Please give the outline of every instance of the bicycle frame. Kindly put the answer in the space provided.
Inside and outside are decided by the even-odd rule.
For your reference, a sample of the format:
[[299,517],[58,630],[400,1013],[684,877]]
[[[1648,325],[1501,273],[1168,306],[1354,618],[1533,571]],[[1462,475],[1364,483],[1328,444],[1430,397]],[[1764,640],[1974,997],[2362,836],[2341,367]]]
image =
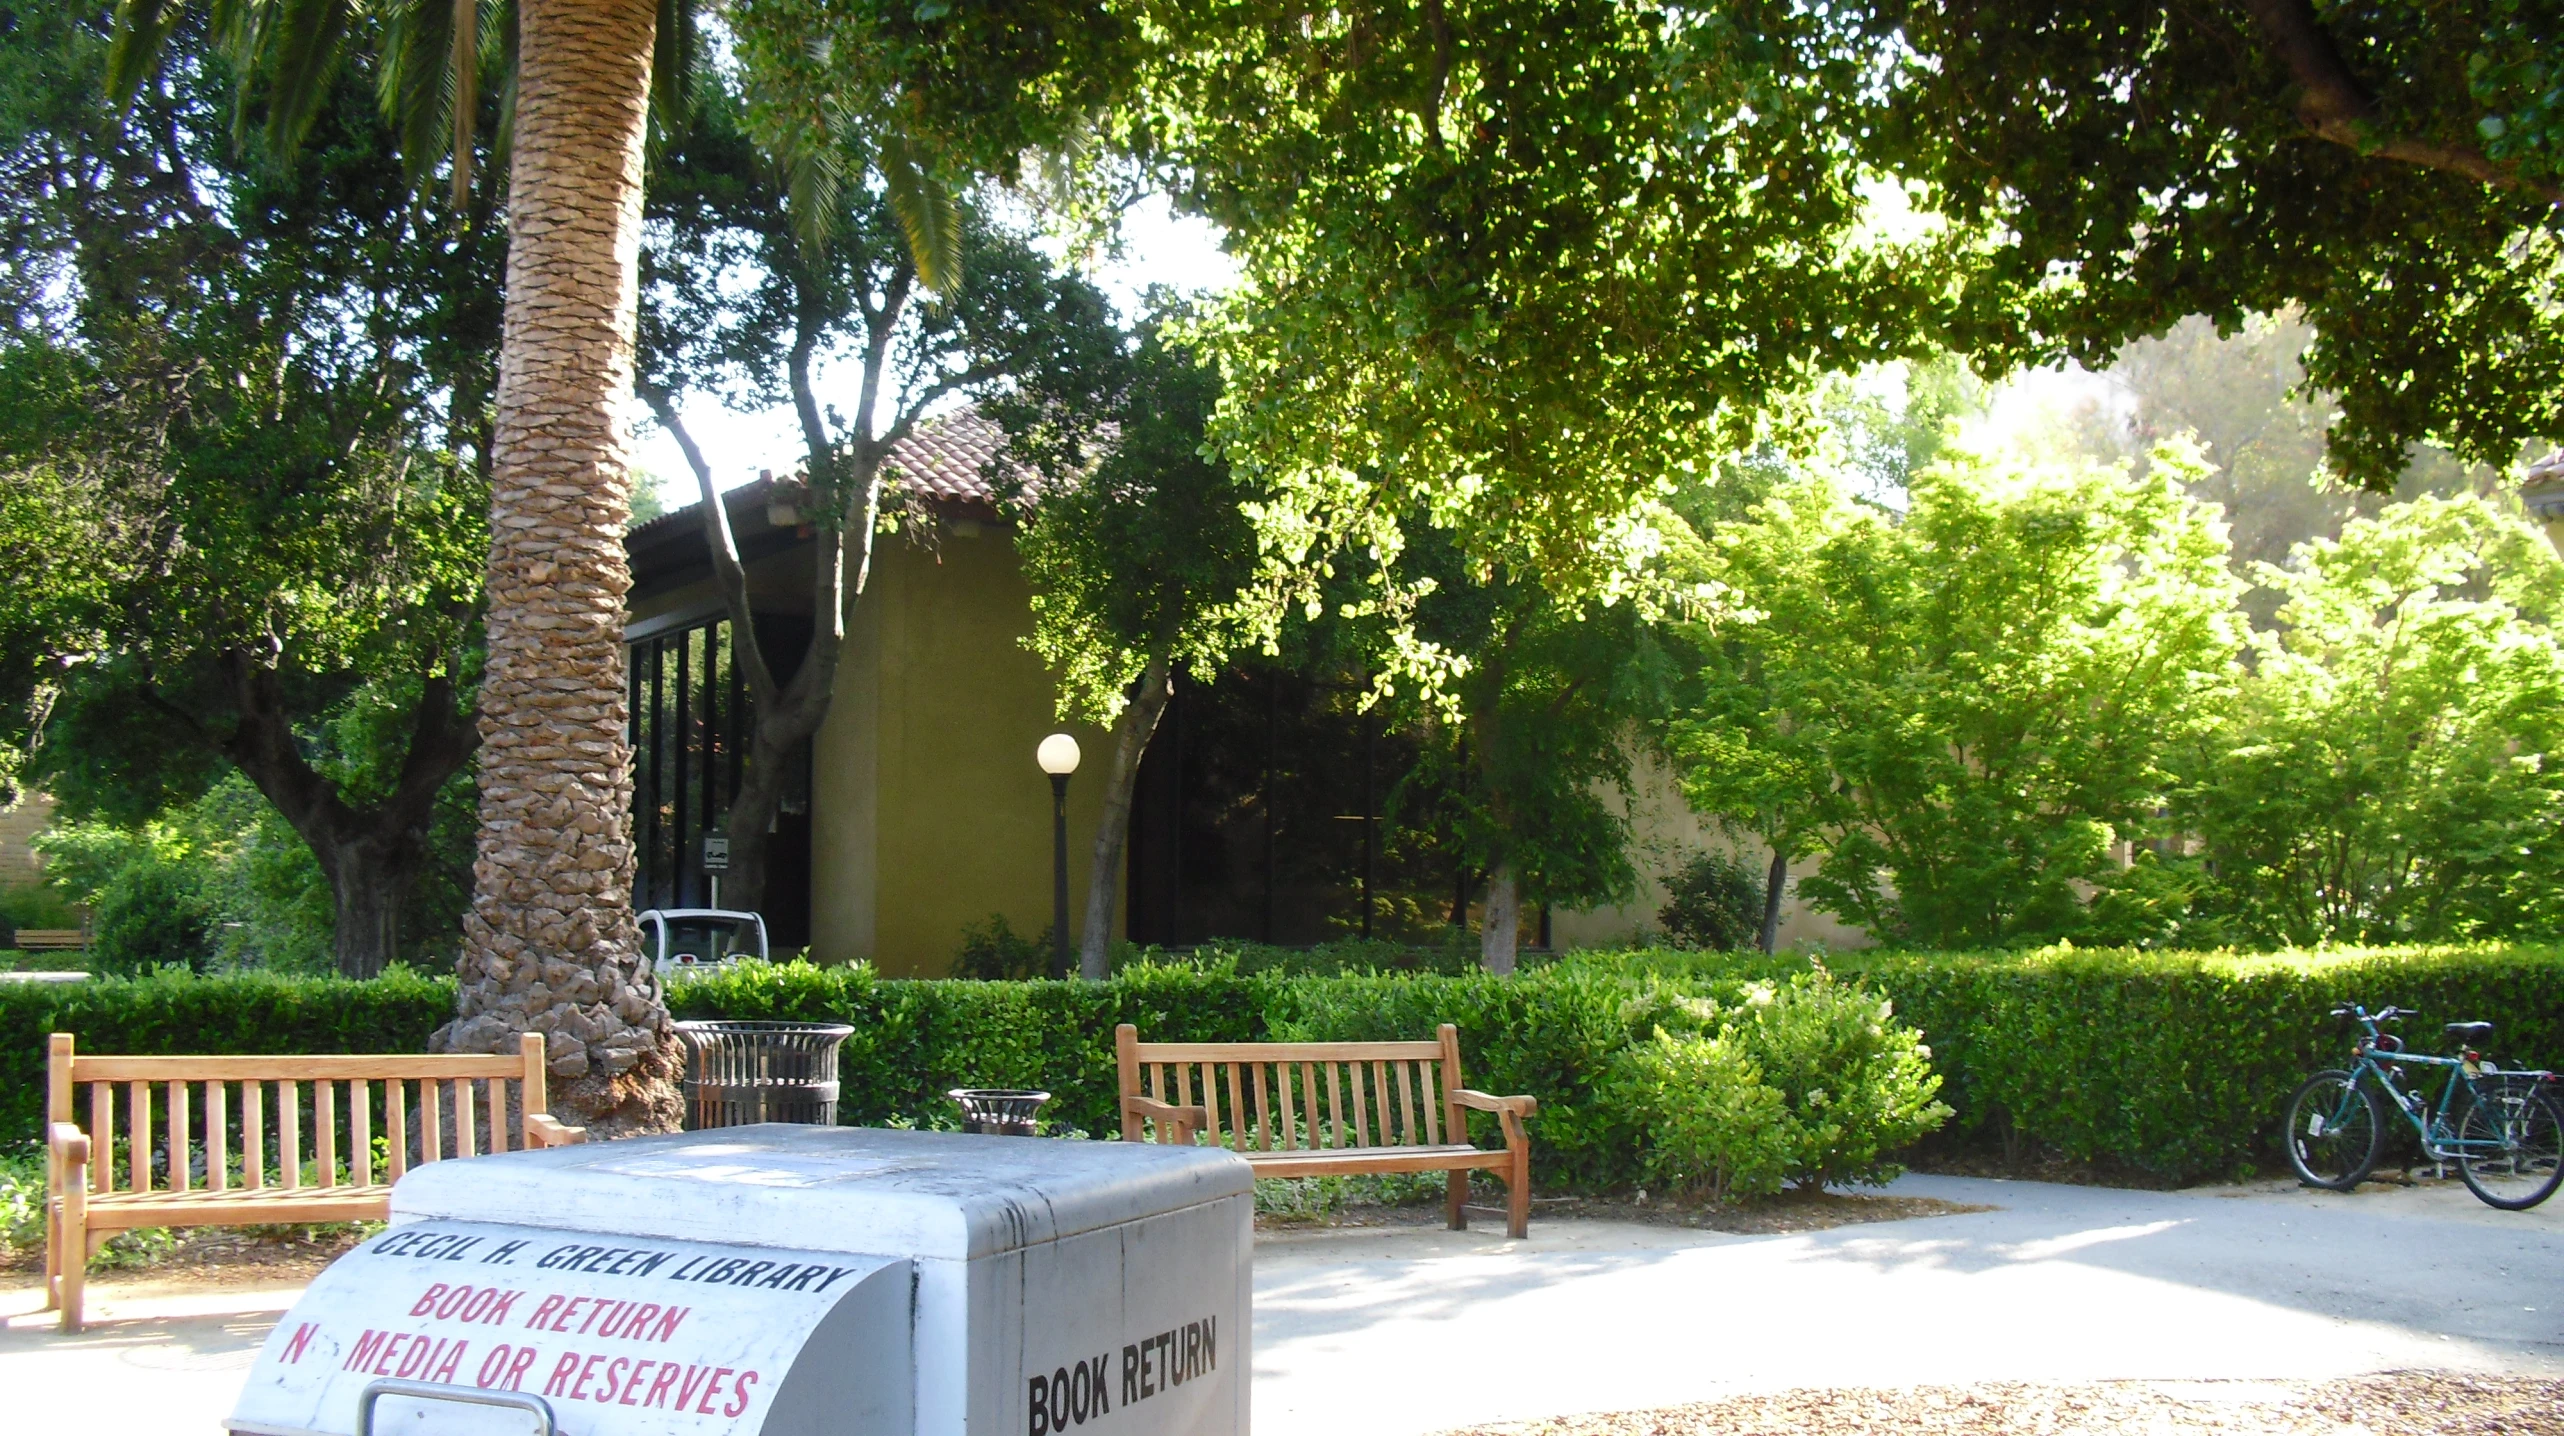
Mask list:
[[[2381,1051],[2377,1044],[2383,1035],[2365,1009],[2351,1008],[2363,1031],[2354,1048],[2353,1083],[2370,1078],[2382,1089],[2419,1139],[2424,1154],[2434,1162],[2455,1161],[2466,1148],[2501,1152],[2504,1144],[2498,1139],[2467,1141],[2455,1135],[2453,1121],[2461,1112],[2457,1100],[2461,1088],[2471,1103],[2479,1098],[2478,1076],[2537,1081],[2549,1075],[2541,1072],[2504,1072],[2490,1066],[2471,1050],[2454,1057],[2397,1050]],[[2406,1064],[2451,1069],[2441,1088],[2436,1108],[2405,1085],[2400,1068]]]

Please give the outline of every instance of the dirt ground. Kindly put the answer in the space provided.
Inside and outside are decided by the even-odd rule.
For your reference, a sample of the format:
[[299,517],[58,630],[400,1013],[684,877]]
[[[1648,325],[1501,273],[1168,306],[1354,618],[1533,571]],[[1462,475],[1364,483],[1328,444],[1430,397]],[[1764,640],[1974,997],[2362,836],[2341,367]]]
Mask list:
[[[240,1229],[208,1228],[182,1233],[173,1247],[137,1265],[93,1269],[88,1282],[90,1289],[147,1287],[155,1292],[287,1285],[308,1282],[330,1262],[378,1228],[370,1225],[337,1223],[329,1226]],[[41,1282],[42,1256],[40,1247],[11,1252],[0,1266],[0,1285],[35,1284]]]
[[2564,1432],[2564,1381],[2423,1371],[2392,1373],[2319,1383],[2236,1381],[2112,1382],[2056,1386],[2003,1383],[1893,1390],[1808,1390],[1662,1409],[1470,1428],[1447,1436],[1852,1436],[1855,1432],[1918,1436],[2125,1436],[2199,1432],[2243,1436],[2551,1436]]

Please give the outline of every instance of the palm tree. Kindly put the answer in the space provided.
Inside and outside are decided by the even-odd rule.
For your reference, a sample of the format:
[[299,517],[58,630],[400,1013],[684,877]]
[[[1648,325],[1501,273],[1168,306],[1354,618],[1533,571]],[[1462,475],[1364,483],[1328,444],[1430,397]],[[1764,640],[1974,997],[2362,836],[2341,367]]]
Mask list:
[[[353,34],[374,21],[378,86],[415,180],[450,159],[457,215],[469,216],[475,144],[507,157],[509,245],[493,444],[486,668],[480,695],[480,822],[472,911],[466,916],[457,1017],[434,1040],[447,1051],[509,1050],[524,1030],[546,1035],[561,1102],[601,1136],[670,1129],[677,1121],[678,1046],[655,978],[641,966],[630,898],[634,868],[623,632],[632,469],[623,412],[633,390],[644,161],[652,106],[682,103],[684,70],[697,49],[691,0],[394,0],[208,0],[208,14],[280,153],[292,154]],[[907,235],[921,284],[943,290],[958,276],[955,199],[921,146],[895,130],[882,137],[884,195]],[[119,0],[109,81],[126,96],[152,76],[165,41],[187,17],[186,0]],[[843,178],[827,145],[779,154],[795,188],[828,198]],[[478,98],[492,80],[496,115]]]
[[[481,694],[481,825],[457,1019],[438,1036],[448,1050],[500,1050],[526,1029],[546,1034],[561,1102],[602,1135],[673,1128],[678,1046],[654,979],[641,968],[629,896],[634,864],[622,641],[631,466],[622,410],[632,391],[644,155],[658,11],[655,0],[522,0],[517,9],[504,325],[495,405],[487,667]],[[304,92],[327,73],[356,12],[348,0],[216,0],[211,17],[269,86],[269,124],[291,145]],[[127,91],[149,77],[161,43],[184,17],[169,0],[123,0],[113,71]]]

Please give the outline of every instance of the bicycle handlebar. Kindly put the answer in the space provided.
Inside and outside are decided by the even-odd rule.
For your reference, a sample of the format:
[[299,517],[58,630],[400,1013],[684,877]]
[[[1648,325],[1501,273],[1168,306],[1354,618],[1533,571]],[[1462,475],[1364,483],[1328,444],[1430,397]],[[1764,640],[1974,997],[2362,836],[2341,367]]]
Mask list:
[[2419,1010],[2387,1006],[2372,1015],[2356,1004],[2340,1004],[2333,1008],[2330,1015],[2337,1019],[2358,1020],[2372,1025],[2421,1016]]

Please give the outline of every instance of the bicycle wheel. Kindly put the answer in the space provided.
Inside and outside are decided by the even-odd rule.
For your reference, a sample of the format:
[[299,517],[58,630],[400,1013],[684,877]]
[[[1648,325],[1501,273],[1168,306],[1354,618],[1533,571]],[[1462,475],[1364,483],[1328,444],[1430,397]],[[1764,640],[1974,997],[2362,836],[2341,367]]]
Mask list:
[[2305,1184],[2329,1190],[2348,1191],[2372,1171],[2382,1147],[2383,1123],[2374,1098],[2348,1071],[2326,1070],[2311,1076],[2293,1095],[2287,1110],[2285,1139],[2289,1163]]
[[2551,1095],[2526,1084],[2508,1084],[2478,1090],[2460,1120],[2458,1158],[2460,1173],[2468,1188],[2484,1203],[2503,1210],[2525,1210],[2545,1201],[2564,1179],[2564,1115]]

